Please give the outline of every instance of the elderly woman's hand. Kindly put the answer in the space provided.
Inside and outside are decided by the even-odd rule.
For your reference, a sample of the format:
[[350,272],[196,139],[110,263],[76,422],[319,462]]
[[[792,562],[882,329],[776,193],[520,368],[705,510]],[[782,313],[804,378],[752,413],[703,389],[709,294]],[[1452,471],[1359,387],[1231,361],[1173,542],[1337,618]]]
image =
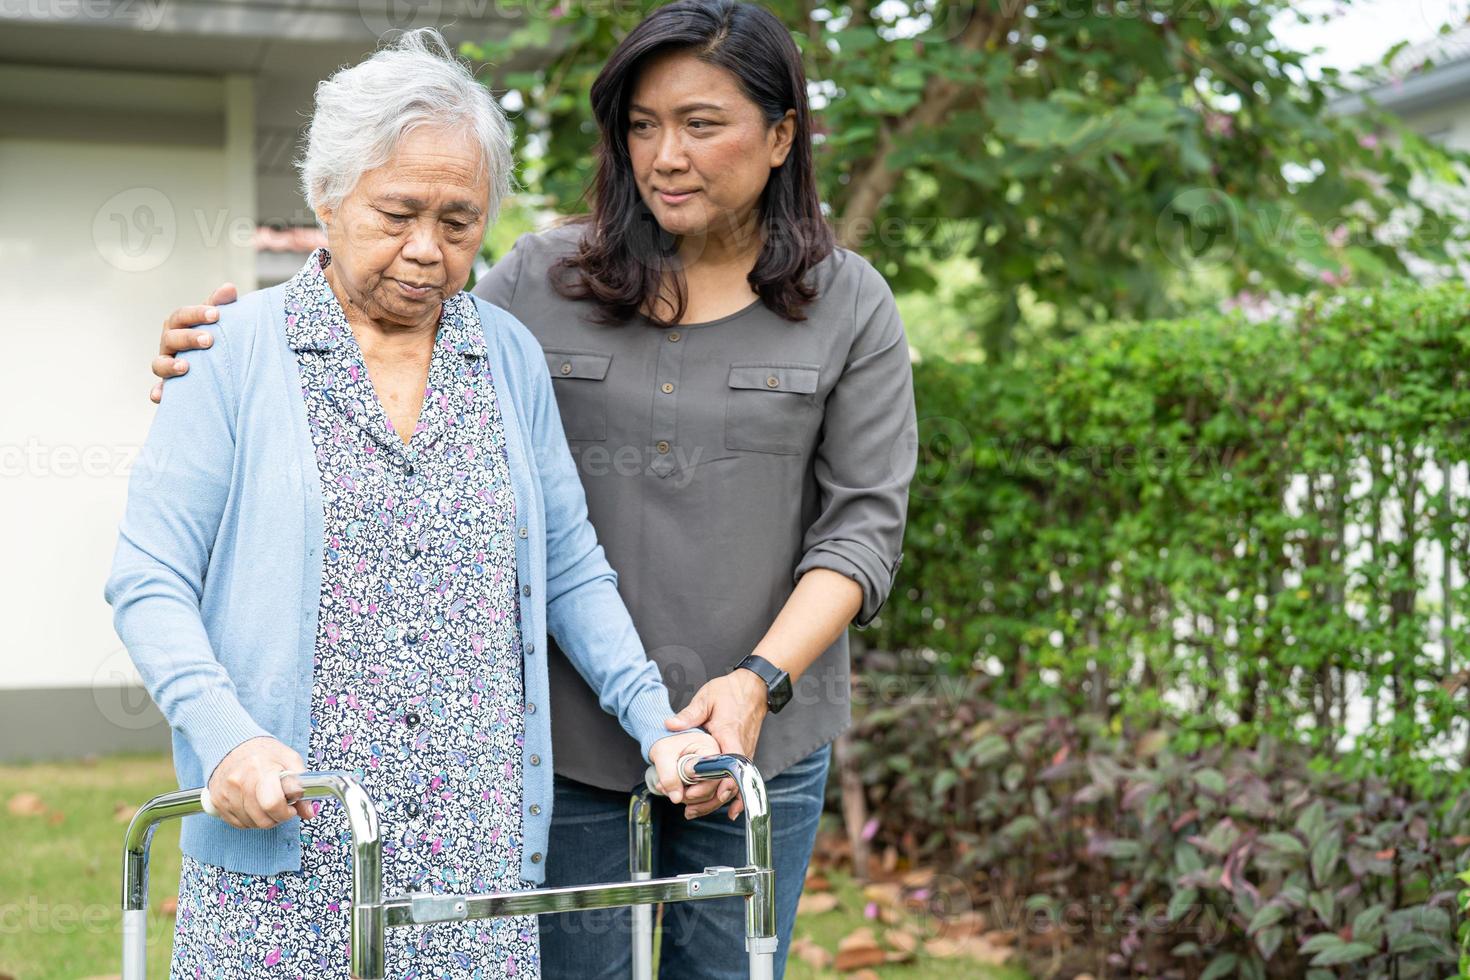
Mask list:
[[[300,797],[304,789],[294,777],[283,781],[282,772],[302,773],[307,767],[299,754],[274,738],[262,736],[244,741],[224,757],[211,776],[207,786],[213,806],[227,823],[240,829],[263,829],[275,826],[298,814],[305,821],[314,815],[313,804]],[[297,798],[295,803],[288,802],[288,794]]]
[[659,788],[674,804],[682,802],[689,804],[710,799],[714,795],[716,783],[700,781],[689,786],[684,785],[678,773],[678,759],[686,754],[701,757],[719,754],[719,745],[711,735],[702,731],[688,731],[658,739],[651,747],[649,757],[657,772]]

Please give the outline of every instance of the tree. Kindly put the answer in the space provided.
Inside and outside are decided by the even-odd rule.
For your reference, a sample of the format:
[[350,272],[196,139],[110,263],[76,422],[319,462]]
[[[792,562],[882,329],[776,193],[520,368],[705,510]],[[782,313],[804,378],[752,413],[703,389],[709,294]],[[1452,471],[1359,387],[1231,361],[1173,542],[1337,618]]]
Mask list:
[[[1243,290],[1296,292],[1325,283],[1369,284],[1408,274],[1406,258],[1445,262],[1450,220],[1430,207],[1415,208],[1418,223],[1405,235],[1401,226],[1416,172],[1464,187],[1457,164],[1470,158],[1434,147],[1383,112],[1344,117],[1328,110],[1346,80],[1330,69],[1314,80],[1303,67],[1304,53],[1284,49],[1270,31],[1286,0],[860,0],[771,0],[802,49],[818,124],[816,139],[822,190],[841,242],[875,262],[898,291],[932,291],[937,270],[959,264],[978,271],[958,299],[973,318],[972,340],[992,358],[1006,357],[1035,332],[1068,333],[1097,320],[1172,315],[1205,297],[1217,300]],[[586,94],[605,57],[643,11],[589,0],[569,0],[500,41],[471,46],[467,54],[496,63],[536,46],[549,52],[541,68],[507,75],[523,147],[531,148],[523,182],[559,210],[577,210],[589,175],[595,133]]]

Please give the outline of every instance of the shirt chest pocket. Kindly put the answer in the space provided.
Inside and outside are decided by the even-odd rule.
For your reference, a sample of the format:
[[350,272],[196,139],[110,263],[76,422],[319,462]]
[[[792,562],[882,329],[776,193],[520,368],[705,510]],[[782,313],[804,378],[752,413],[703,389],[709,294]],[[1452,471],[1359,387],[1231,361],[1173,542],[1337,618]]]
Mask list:
[[776,363],[732,363],[729,374],[725,426],[726,449],[781,454],[801,454],[806,451],[819,418],[816,396],[821,366],[812,364]]
[[612,355],[590,351],[560,348],[544,348],[545,354],[567,440],[600,441],[606,439],[607,406],[606,379]]

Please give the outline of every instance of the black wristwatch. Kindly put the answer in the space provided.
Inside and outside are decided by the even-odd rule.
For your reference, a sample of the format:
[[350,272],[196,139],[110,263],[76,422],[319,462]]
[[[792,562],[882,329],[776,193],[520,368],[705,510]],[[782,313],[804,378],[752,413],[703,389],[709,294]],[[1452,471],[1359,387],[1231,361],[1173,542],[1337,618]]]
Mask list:
[[743,668],[751,671],[758,675],[766,685],[767,693],[767,708],[770,713],[779,713],[792,698],[792,686],[788,673],[761,657],[751,653],[735,666],[737,670]]

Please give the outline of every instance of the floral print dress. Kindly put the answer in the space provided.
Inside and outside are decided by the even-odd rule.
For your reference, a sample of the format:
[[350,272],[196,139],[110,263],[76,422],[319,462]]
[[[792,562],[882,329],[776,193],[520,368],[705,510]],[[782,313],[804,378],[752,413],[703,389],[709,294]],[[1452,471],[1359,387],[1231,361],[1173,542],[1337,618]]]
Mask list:
[[[462,293],[445,302],[432,355],[425,401],[410,443],[404,444],[377,399],[357,343],[324,274],[331,255],[319,248],[287,286],[287,339],[297,352],[309,425],[316,450],[325,517],[324,556],[311,704],[310,768],[355,771],[377,805],[383,837],[383,894],[505,891],[531,887],[520,879],[524,700],[518,624],[514,511],[503,422],[496,400],[480,322],[471,297]],[[314,801],[316,818],[302,823],[302,870],[252,877],[183,857],[171,972],[172,978],[347,978],[350,899],[350,833],[336,801]],[[535,916],[395,928],[387,931],[386,976],[397,979],[539,977],[539,946]]]

